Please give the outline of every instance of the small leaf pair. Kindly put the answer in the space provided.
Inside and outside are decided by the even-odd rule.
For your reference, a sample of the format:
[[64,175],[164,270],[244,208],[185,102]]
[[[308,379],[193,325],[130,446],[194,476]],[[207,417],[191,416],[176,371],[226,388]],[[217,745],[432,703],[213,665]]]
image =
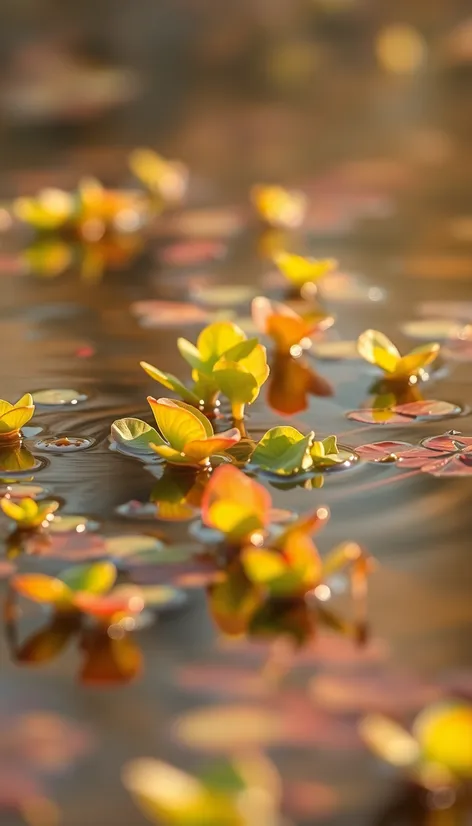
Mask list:
[[439,353],[440,347],[439,343],[431,343],[415,348],[408,354],[402,357],[394,344],[381,332],[370,329],[362,333],[358,338],[357,347],[359,354],[368,362],[382,369],[388,378],[404,382],[414,376],[421,375],[422,371],[436,359]]
[[337,269],[338,263],[335,259],[313,259],[282,251],[274,256],[274,262],[282,274],[293,287],[300,289],[306,284],[317,284],[322,278]]
[[272,302],[267,298],[260,296],[254,299],[252,303],[252,317],[256,327],[259,332],[272,338],[278,353],[300,356],[302,349],[309,349],[312,343],[311,337],[328,329],[334,322],[334,318],[321,312],[312,312],[302,317],[288,306],[277,302]]
[[27,393],[20,398],[17,402],[13,404],[4,400],[0,400],[0,441],[7,441],[19,436],[19,431],[33,416],[35,408],[31,394]]
[[8,497],[3,497],[0,501],[0,506],[5,515],[15,522],[19,530],[33,530],[43,527],[47,527],[48,523],[54,518],[53,515],[59,507],[59,502],[52,500],[39,502],[29,497],[25,497],[17,502]]
[[122,586],[112,591],[117,575],[116,567],[111,562],[105,561],[87,565],[79,565],[68,569],[56,577],[38,573],[15,575],[10,582],[12,589],[18,594],[38,603],[51,605],[57,612],[72,612],[77,611],[94,616],[98,620],[108,621],[112,618],[140,613],[145,605],[139,588],[132,586]]
[[472,778],[472,706],[467,702],[457,701],[440,701],[425,708],[414,720],[411,733],[396,722],[382,715],[369,715],[363,721],[360,728],[362,737],[372,751],[390,764],[409,770],[422,785],[428,788],[431,784],[444,786],[453,785]]
[[340,451],[337,445],[336,436],[330,436],[323,440],[315,441],[315,435],[314,430],[304,437],[297,429],[289,426],[280,426],[269,429],[256,446],[251,458],[251,463],[263,470],[281,475],[292,475],[300,472],[314,470],[324,470],[339,464],[344,464],[347,459],[346,451]]
[[169,161],[150,149],[141,148],[133,151],[130,156],[129,163],[132,172],[153,196],[157,196],[166,204],[172,205],[180,203],[185,196],[188,184],[188,170],[185,165],[177,161]]
[[252,203],[256,210],[260,219],[266,224],[272,227],[284,229],[294,229],[303,223],[307,209],[307,198],[303,192],[295,190],[288,190],[279,186],[272,186],[256,185],[251,189],[250,196]]
[[280,802],[280,780],[274,768],[262,755],[253,754],[243,757],[234,758],[227,763],[221,761],[200,777],[191,776],[163,762],[151,759],[137,759],[126,765],[123,774],[123,783],[145,816],[163,826],[253,826],[257,824],[276,824],[279,818],[277,814]]

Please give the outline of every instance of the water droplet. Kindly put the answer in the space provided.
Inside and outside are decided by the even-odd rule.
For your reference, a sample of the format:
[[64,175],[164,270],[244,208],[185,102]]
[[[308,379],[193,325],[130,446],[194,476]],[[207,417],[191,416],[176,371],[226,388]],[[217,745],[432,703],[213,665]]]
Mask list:
[[48,407],[65,406],[73,406],[87,401],[88,397],[87,395],[76,390],[68,388],[59,388],[57,389],[44,389],[33,392],[33,400],[36,405]]
[[68,436],[63,436],[57,437],[53,436],[42,439],[35,443],[35,447],[40,450],[56,453],[68,453],[75,452],[87,449],[95,444],[95,440],[91,438]]

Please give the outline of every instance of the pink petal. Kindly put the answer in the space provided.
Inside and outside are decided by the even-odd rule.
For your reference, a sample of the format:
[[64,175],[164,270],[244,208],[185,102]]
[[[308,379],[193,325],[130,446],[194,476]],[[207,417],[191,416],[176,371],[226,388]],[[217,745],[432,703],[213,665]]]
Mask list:
[[374,443],[357,446],[355,450],[364,461],[381,462],[392,456],[398,456],[400,451],[403,453],[413,450],[413,446],[406,442],[394,441],[382,441]]
[[437,462],[433,465],[428,467],[428,472],[435,476],[443,477],[444,476],[467,476],[472,475],[472,458],[464,461],[464,457],[460,455],[456,455],[441,462]]

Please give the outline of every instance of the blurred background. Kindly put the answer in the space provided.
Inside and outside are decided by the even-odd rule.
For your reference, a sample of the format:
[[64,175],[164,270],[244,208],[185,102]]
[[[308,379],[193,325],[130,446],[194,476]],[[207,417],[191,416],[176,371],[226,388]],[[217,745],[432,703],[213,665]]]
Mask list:
[[[315,171],[343,156],[348,145],[351,157],[401,151],[435,159],[448,150],[443,129],[454,95],[472,73],[472,12],[468,0],[291,0],[93,0],[3,0],[0,15],[1,84],[0,89],[2,164],[13,170],[28,161],[37,166],[60,162],[63,154],[81,148],[74,157],[79,165],[84,154],[111,172],[123,148],[145,142],[182,157],[197,172],[242,185],[256,177],[279,180],[310,168]],[[468,141],[466,112],[455,114],[460,139]],[[107,146],[105,159],[98,151]]]

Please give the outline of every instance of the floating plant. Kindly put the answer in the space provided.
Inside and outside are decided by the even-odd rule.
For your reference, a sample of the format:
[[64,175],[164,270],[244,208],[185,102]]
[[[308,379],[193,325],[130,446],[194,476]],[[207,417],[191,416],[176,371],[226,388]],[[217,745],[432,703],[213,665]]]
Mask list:
[[4,400],[0,400],[0,448],[6,444],[19,441],[21,437],[21,428],[28,423],[34,414],[35,408],[32,395],[28,393],[23,396],[14,404]]
[[267,379],[270,371],[267,362],[265,348],[255,339],[247,339],[245,333],[236,325],[230,322],[215,322],[204,329],[199,335],[196,346],[181,337],[177,342],[180,353],[192,368],[193,379],[200,382],[207,388],[206,399],[212,395],[214,400],[221,393],[227,397],[231,404],[233,418],[240,421],[244,416],[245,405],[253,403],[258,396],[261,387]]
[[357,345],[359,354],[369,363],[380,368],[390,380],[409,382],[412,378],[418,379],[427,378],[425,368],[436,360],[441,346],[437,343],[426,344],[414,349],[408,354],[402,357],[394,344],[381,332],[370,329],[359,335]]
[[280,252],[274,257],[274,261],[280,271],[292,287],[300,290],[306,285],[316,284],[327,275],[335,271],[338,265],[337,261],[333,259],[313,259],[285,252]]
[[251,464],[265,471],[284,476],[288,476],[310,471],[321,472],[336,468],[349,468],[357,459],[355,452],[338,447],[336,436],[331,436],[316,442],[314,430],[305,436],[293,427],[287,426],[279,426],[270,429],[262,438],[256,447],[251,457]]
[[236,325],[230,322],[216,322],[207,326],[199,335],[196,346],[181,337],[177,342],[180,353],[192,368],[193,386],[189,389],[177,378],[171,374],[165,373],[146,362],[140,362],[143,369],[152,378],[181,397],[183,401],[211,412],[214,408],[220,393],[226,395],[231,402],[234,418],[239,419],[243,417],[245,404],[250,404],[257,398],[260,388],[269,374],[265,348],[260,345],[257,339],[247,339],[245,333]]
[[48,528],[54,517],[54,513],[59,507],[59,502],[52,500],[45,500],[38,502],[34,499],[27,497],[21,498],[18,502],[14,501],[8,496],[4,496],[0,501],[0,506],[4,514],[15,523],[18,531],[33,531],[41,528]]
[[403,404],[397,404],[390,407],[379,407],[367,408],[346,412],[346,418],[368,424],[383,425],[403,425],[433,421],[437,421],[464,415],[467,409],[453,403],[436,400],[420,400]]
[[126,765],[123,771],[123,783],[140,809],[147,818],[165,826],[204,826],[250,826],[257,823],[277,826],[281,821],[278,816],[280,801],[280,782],[275,769],[261,754],[253,753],[247,756],[234,758],[229,762],[221,761],[199,777],[191,776],[163,762],[151,759],[137,759]]
[[12,482],[4,485],[0,485],[0,496],[15,500],[26,498],[30,498],[37,501],[47,498],[50,492],[47,488],[37,484],[25,482],[19,483]]
[[109,560],[86,565],[78,565],[67,569],[56,577],[38,573],[18,574],[11,579],[10,586],[15,593],[38,603],[49,605],[58,613],[77,612],[92,616],[99,621],[103,621],[109,624],[121,617],[139,614],[144,609],[144,600],[137,586],[119,586],[113,590],[117,574],[115,566]]
[[75,533],[79,534],[88,533],[98,530],[99,526],[98,522],[83,515],[65,514],[65,515],[56,515],[50,526],[50,532],[59,534],[62,533]]
[[71,222],[77,213],[77,199],[71,193],[55,188],[44,188],[34,197],[21,197],[14,200],[13,210],[17,218],[21,221],[40,231],[53,231],[61,229],[66,225]]
[[302,192],[295,190],[288,190],[279,186],[270,186],[256,185],[251,190],[250,195],[251,201],[261,221],[271,227],[283,229],[291,229],[299,227],[303,223],[306,213],[308,204],[306,196]]
[[[407,771],[411,779],[427,789],[435,790],[453,788],[472,778],[472,706],[468,703],[458,700],[444,700],[428,706],[415,717],[410,731],[392,719],[379,714],[368,715],[361,723],[360,732],[365,742],[376,755],[397,768]],[[452,796],[450,806],[454,804],[456,796]]]
[[151,446],[151,442],[158,443],[160,438],[156,429],[142,420],[130,417],[113,421],[111,428],[110,440],[115,444],[124,452],[133,455],[148,457],[155,457],[155,454]]
[[263,296],[255,297],[252,303],[252,318],[257,329],[261,334],[269,336],[274,341],[277,352],[285,355],[300,356],[303,350],[309,349],[312,344],[311,337],[328,329],[334,322],[334,318],[322,312],[314,312],[301,316],[288,306],[277,302],[272,302]]
[[421,440],[419,447],[397,453],[397,466],[412,469],[417,469],[435,476],[470,476],[472,472],[472,437],[466,437],[456,431],[450,431],[442,435]]
[[[238,442],[241,438],[239,430],[235,428],[216,435],[210,421],[199,410],[184,402],[163,398],[157,400],[148,396],[148,400],[160,431],[151,428],[152,433],[141,420],[118,420],[112,424],[113,438],[134,444],[138,443],[137,453],[149,448],[170,464],[194,466],[198,467],[208,465],[211,457],[220,454]],[[139,424],[143,425],[139,434],[134,436],[139,430]]]

